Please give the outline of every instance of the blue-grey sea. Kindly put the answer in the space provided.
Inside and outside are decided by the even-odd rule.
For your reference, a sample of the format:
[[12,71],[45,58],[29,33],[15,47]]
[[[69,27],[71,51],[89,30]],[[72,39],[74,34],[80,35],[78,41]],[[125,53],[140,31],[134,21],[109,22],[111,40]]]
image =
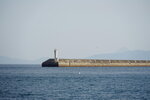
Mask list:
[[39,65],[0,65],[0,100],[150,100],[150,67],[45,67],[43,68]]

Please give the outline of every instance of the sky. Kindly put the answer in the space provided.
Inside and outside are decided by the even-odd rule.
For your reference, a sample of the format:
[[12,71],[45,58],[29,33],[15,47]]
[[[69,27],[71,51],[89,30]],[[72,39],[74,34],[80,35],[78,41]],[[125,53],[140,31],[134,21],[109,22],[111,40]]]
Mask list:
[[44,57],[53,57],[53,51],[55,48],[58,49],[58,53],[59,58],[82,58],[97,54],[107,53],[112,52],[116,52],[121,49],[138,50],[150,50],[150,0],[0,0],[0,56],[4,56],[14,58],[25,59],[29,60],[38,59]]

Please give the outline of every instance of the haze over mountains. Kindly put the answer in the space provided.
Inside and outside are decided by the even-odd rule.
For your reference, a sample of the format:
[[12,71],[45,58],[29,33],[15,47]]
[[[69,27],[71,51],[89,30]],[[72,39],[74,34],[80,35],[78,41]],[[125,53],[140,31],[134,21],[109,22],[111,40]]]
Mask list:
[[[120,51],[115,53],[111,53],[99,54],[88,57],[85,58],[87,59],[106,59],[121,60],[150,60],[150,51],[134,50],[136,51],[125,50],[124,51]],[[48,59],[48,57],[46,57],[34,60],[30,60],[16,59],[11,58],[7,57],[4,57],[0,56],[0,64],[40,64],[44,61]]]
[[18,59],[6,57],[0,56],[0,64],[42,64],[40,63],[48,59],[48,57],[46,57],[34,60],[30,60]]
[[126,51],[122,51],[114,53],[99,54],[88,57],[90,59],[106,59],[121,60],[150,60],[150,51],[146,51],[138,50],[133,51],[127,50],[128,51],[124,50]]

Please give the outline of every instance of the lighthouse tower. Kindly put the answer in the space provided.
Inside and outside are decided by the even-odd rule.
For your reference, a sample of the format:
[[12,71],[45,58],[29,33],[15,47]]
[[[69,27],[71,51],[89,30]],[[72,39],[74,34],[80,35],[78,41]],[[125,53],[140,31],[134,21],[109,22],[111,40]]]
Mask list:
[[59,61],[58,57],[58,53],[57,49],[54,49],[54,59],[57,63],[58,59]]

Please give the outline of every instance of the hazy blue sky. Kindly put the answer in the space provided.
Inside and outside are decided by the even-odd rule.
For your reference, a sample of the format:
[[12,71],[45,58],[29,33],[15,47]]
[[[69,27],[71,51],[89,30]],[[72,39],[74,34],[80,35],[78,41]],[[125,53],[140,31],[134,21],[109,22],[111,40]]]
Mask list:
[[43,57],[53,57],[53,51],[56,47],[59,51],[60,57],[67,58],[78,58],[90,56],[94,54],[97,54],[109,52],[116,52],[122,48],[127,48],[131,50],[138,50],[136,49],[145,50],[150,50],[150,0],[0,0],[0,56],[5,56],[14,58],[29,59],[37,59]]

